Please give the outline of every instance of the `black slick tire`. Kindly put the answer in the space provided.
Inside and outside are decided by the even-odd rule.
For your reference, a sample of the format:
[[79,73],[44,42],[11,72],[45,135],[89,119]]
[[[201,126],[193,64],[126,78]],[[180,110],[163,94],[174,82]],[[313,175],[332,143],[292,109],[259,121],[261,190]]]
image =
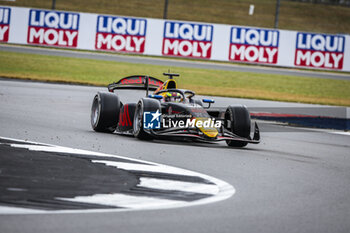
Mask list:
[[[231,105],[226,109],[225,116],[225,122],[229,122],[230,125],[225,125],[225,127],[230,129],[231,132],[241,137],[246,138],[248,139],[250,134],[251,127],[251,123],[250,114],[246,106],[240,105]],[[249,142],[238,141],[226,140],[227,145],[233,147],[242,147],[246,146]]]
[[161,114],[161,106],[159,101],[154,99],[148,98],[143,98],[137,103],[134,116],[133,127],[133,133],[136,138],[143,140],[152,140],[153,138],[144,128],[144,126],[143,121],[144,123],[143,115],[144,117],[144,112],[156,112],[158,109]]
[[91,125],[93,129],[98,132],[106,132],[110,133],[115,131],[118,123],[121,104],[119,98],[116,94],[107,92],[98,92],[95,96],[93,100],[91,111]]

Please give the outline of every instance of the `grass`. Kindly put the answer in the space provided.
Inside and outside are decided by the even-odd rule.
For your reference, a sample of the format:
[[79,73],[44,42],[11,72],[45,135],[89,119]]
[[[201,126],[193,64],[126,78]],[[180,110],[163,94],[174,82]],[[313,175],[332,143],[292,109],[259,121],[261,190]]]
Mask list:
[[[273,28],[274,26],[274,20],[276,0],[252,0],[248,1],[240,0],[222,0],[218,1],[210,0],[169,0],[168,11],[168,19],[184,20],[226,24],[235,25],[244,25]],[[279,28],[283,29],[315,32],[336,33],[350,33],[350,8],[348,7],[287,1],[281,1],[279,23]],[[142,17],[163,18],[164,0],[87,0],[83,1],[79,0],[56,0],[56,9],[60,10],[64,10],[105,14],[122,15]],[[15,2],[1,2],[1,5],[8,5],[51,9],[52,4],[52,0],[18,0]],[[248,14],[250,4],[256,5],[254,15],[250,16]]]
[[192,89],[198,94],[260,99],[309,103],[350,106],[350,81],[312,78],[291,76],[237,72],[187,68],[112,62],[89,59],[70,58],[64,57],[39,55],[9,52],[0,52],[0,76],[5,77],[28,79],[47,81],[89,84],[92,85],[106,85],[125,76],[136,74],[145,74],[157,77],[162,77],[162,73],[170,68],[171,72],[178,72],[182,76],[177,80],[181,88]]

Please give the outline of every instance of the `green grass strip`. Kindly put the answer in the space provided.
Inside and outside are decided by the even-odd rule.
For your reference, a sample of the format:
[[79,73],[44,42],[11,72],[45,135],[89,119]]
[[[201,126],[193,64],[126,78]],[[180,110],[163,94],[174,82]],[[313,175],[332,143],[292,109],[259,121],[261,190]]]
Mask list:
[[173,67],[153,65],[148,65],[97,60],[62,57],[9,52],[0,52],[0,76],[5,77],[57,82],[77,83],[95,85],[106,85],[123,77],[138,74],[145,74],[164,79],[161,74],[169,69],[173,72],[180,73],[181,77],[177,79],[180,88],[195,90],[196,94],[259,99],[333,105],[350,106],[350,81],[344,80],[325,79],[269,74],[262,74],[243,72],[223,71],[204,69]]

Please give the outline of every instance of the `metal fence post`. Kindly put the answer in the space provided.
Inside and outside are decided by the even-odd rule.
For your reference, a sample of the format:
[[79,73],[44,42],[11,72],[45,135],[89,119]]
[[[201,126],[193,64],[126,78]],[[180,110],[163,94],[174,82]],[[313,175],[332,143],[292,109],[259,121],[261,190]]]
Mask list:
[[165,4],[164,8],[163,19],[167,19],[168,4],[168,0],[165,0]]
[[280,0],[277,0],[276,5],[275,19],[274,28],[278,28],[279,16],[280,2]]
[[56,0],[52,0],[52,10],[56,10],[55,9]]

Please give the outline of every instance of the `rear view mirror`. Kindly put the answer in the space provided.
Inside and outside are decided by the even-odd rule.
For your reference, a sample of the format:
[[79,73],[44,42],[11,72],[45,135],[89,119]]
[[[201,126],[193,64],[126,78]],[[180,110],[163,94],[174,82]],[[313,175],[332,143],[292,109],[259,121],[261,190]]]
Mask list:
[[150,98],[159,99],[159,100],[163,99],[163,96],[159,95],[155,95],[151,94],[147,96]]
[[203,104],[204,103],[208,103],[208,106],[207,107],[203,107],[207,109],[210,108],[211,104],[216,102],[212,99],[202,99]]
[[211,103],[209,104],[214,103],[216,102],[212,99],[203,99],[201,100],[205,103]]

